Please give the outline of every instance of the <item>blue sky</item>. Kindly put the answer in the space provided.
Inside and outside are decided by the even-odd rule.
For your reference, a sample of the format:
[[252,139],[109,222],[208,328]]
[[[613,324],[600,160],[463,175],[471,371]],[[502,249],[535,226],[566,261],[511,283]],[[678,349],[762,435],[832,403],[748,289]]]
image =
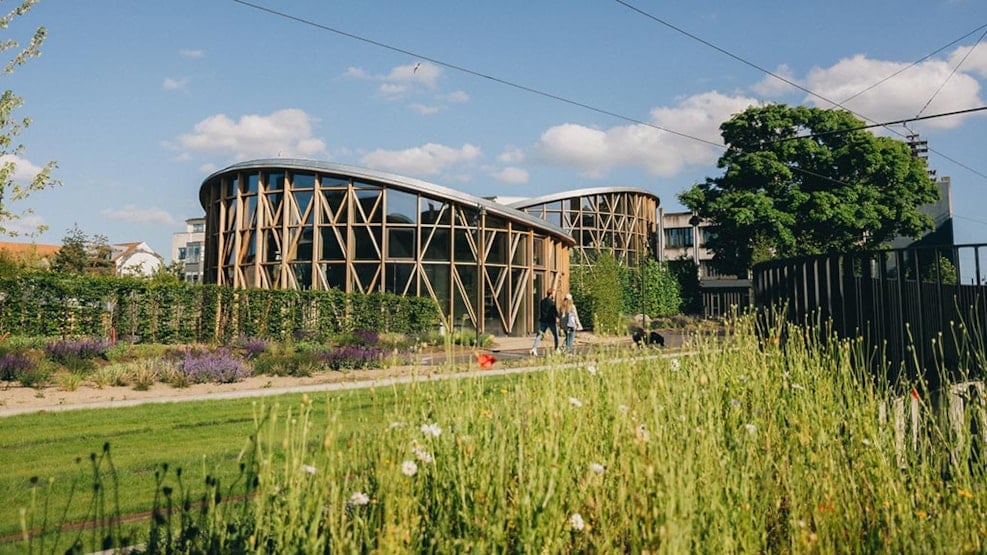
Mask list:
[[[19,175],[54,159],[62,186],[8,206],[15,211],[34,209],[19,225],[45,224],[50,228],[35,240],[58,244],[73,225],[114,242],[145,241],[168,259],[172,233],[184,230],[184,219],[202,214],[197,191],[205,175],[241,160],[279,156],[318,159],[389,171],[484,196],[532,196],[581,187],[634,186],[655,192],[667,210],[681,209],[676,193],[719,172],[714,165],[722,150],[694,138],[719,142],[718,124],[754,103],[779,102],[829,107],[828,103],[750,66],[757,65],[827,99],[842,101],[897,73],[844,105],[872,121],[891,121],[984,106],[987,80],[987,44],[978,44],[987,24],[987,3],[980,0],[901,0],[794,2],[789,0],[656,2],[628,1],[635,7],[696,37],[691,38],[615,1],[507,0],[500,2],[452,2],[253,0],[256,4],[314,23],[316,27],[228,0],[101,1],[41,0],[26,17],[15,20],[3,37],[24,40],[41,24],[49,31],[41,56],[1,79],[26,101],[18,115],[32,117],[33,123],[19,138],[27,149],[18,158]],[[987,241],[987,111],[914,123],[909,127],[929,141],[931,166],[952,179],[957,242]],[[337,33],[326,28],[385,44],[401,52]],[[699,38],[750,63],[746,64],[701,42]],[[556,95],[597,111],[545,96]],[[546,93],[535,94],[503,82]]]

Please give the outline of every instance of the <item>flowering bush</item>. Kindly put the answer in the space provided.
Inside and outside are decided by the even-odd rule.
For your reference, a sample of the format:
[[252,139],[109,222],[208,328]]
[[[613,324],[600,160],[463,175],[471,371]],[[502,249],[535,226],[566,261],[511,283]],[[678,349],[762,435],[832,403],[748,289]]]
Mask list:
[[353,331],[351,334],[351,339],[350,344],[355,345],[366,346],[370,347],[377,346],[380,340],[379,333],[373,330],[359,329]]
[[322,358],[326,366],[332,370],[350,370],[372,368],[378,368],[382,366],[383,352],[378,348],[355,345],[350,345],[337,348],[323,353]]
[[20,352],[8,352],[0,356],[0,381],[19,381],[25,373],[35,369],[38,365],[36,360],[24,353]]
[[178,362],[175,377],[188,383],[234,383],[252,375],[244,359],[226,348],[221,348],[216,350],[189,349],[183,352]]
[[110,342],[103,338],[75,338],[71,339],[64,339],[49,343],[45,346],[45,351],[52,360],[63,363],[73,360],[90,360],[99,357],[105,357],[111,346]]
[[244,351],[246,354],[247,358],[255,358],[269,349],[269,343],[266,339],[255,337],[241,337],[238,344]]

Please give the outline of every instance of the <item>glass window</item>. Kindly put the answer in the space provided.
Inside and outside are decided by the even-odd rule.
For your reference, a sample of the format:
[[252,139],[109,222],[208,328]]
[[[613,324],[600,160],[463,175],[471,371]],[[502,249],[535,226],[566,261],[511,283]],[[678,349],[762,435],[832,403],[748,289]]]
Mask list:
[[339,242],[333,229],[329,227],[321,227],[321,247],[322,249],[321,260],[344,260],[345,256],[342,247]]
[[381,258],[379,247],[381,240],[382,231],[380,227],[353,226],[354,248],[355,260],[375,260],[379,261]]
[[392,258],[415,259],[417,250],[416,243],[416,228],[398,228],[392,227],[388,229],[388,257]]
[[415,295],[416,289],[412,283],[409,289],[408,286],[414,271],[414,264],[388,264],[385,269],[387,275],[384,286],[385,291],[403,296],[407,292]]
[[[423,248],[424,246],[423,260],[438,261],[449,261],[451,252],[450,239],[451,234],[450,230],[442,228],[432,229],[430,235],[427,231],[423,231]],[[424,244],[427,239],[427,245]]]
[[386,194],[386,199],[387,223],[412,224],[417,223],[419,216],[418,199],[418,195],[395,190],[388,190]]
[[693,241],[692,228],[685,227],[683,228],[671,228],[665,229],[665,235],[666,245],[669,247],[688,247],[693,245]]
[[255,173],[246,175],[245,191],[242,191],[246,194],[255,194],[258,192],[259,184],[259,175]]
[[315,183],[315,175],[307,173],[293,173],[291,176],[292,184],[292,188],[296,190],[301,189],[314,189]]
[[476,262],[473,244],[474,236],[473,238],[474,230],[469,230],[457,229],[455,231],[453,261],[458,262]]
[[345,190],[333,189],[335,190],[327,190],[323,191],[323,197],[329,212],[332,216],[332,221],[339,223],[344,223],[348,222],[348,211],[346,208],[346,203],[347,195]]
[[367,223],[382,223],[382,211],[378,202],[381,195],[380,189],[369,190],[361,189],[355,190],[356,199],[362,210],[362,215]]
[[186,258],[186,248],[184,247],[179,247],[178,251],[178,255],[177,259],[180,261],[184,261]]
[[201,233],[205,231],[205,224],[202,222],[197,222],[193,224],[192,225],[192,232],[195,233]]
[[276,190],[282,190],[284,187],[284,182],[285,176],[284,172],[272,172],[267,174],[266,179],[266,189],[271,191]]
[[346,266],[344,262],[337,262],[339,263],[323,264],[321,266],[322,273],[326,278],[328,286],[332,288],[344,289],[346,284]]

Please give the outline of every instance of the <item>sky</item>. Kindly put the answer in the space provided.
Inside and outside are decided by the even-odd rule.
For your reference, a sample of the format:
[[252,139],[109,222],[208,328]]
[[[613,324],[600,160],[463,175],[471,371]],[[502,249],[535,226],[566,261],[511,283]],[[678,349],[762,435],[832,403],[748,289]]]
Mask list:
[[[238,161],[279,157],[321,160],[392,172],[482,196],[534,196],[587,187],[630,186],[654,192],[667,212],[684,209],[675,196],[693,184],[721,175],[719,123],[751,106],[774,102],[831,108],[837,102],[868,122],[887,122],[987,106],[987,2],[976,0],[689,1],[603,0],[404,1],[252,0],[253,6],[233,0],[40,0],[27,15],[15,19],[0,35],[25,43],[39,25],[48,29],[41,56],[1,76],[0,90],[11,89],[25,100],[15,115],[33,120],[16,139],[25,148],[14,156],[20,181],[51,160],[60,185],[4,206],[25,216],[10,227],[25,234],[41,224],[49,228],[32,240],[59,245],[73,226],[114,243],[144,241],[170,261],[172,233],[184,231],[184,220],[204,215],[197,193],[206,176]],[[950,179],[957,243],[987,242],[987,110],[918,121],[877,131],[894,137],[917,132],[930,143],[929,166]]]

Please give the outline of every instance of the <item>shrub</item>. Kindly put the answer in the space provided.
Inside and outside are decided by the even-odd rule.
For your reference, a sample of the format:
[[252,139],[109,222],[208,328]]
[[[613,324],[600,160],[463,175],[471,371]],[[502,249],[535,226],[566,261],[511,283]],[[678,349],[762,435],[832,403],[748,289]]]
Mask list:
[[237,345],[245,352],[248,359],[252,359],[257,357],[263,353],[268,351],[270,347],[270,343],[265,339],[257,337],[241,337]]
[[283,376],[306,377],[311,375],[322,368],[323,362],[320,352],[310,351],[281,354],[276,356],[263,355],[253,361],[253,370],[255,375]]
[[371,368],[378,368],[382,366],[383,353],[379,348],[354,345],[347,345],[322,353],[322,359],[327,367],[334,371],[345,370],[351,370]]
[[20,381],[20,376],[27,372],[33,370],[38,366],[38,361],[27,354],[22,352],[9,352],[0,356],[0,381]]
[[97,369],[90,377],[97,388],[103,388],[109,386],[124,386],[129,385],[131,379],[130,370],[130,364],[126,363],[120,363],[118,364],[111,364]]
[[233,353],[227,347],[214,350],[187,349],[179,359],[177,371],[190,383],[233,383],[241,380],[251,375],[248,366],[243,358]]
[[107,353],[111,346],[107,340],[102,338],[75,338],[60,340],[46,344],[45,350],[51,360],[68,365],[74,361],[83,360],[90,360],[99,357],[106,357]]

